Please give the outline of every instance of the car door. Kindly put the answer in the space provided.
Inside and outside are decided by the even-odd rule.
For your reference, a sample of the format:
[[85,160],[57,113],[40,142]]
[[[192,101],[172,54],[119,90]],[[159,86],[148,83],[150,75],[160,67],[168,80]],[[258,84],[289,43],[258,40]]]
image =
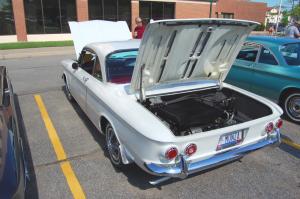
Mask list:
[[253,78],[253,67],[257,59],[257,57],[260,47],[259,45],[251,42],[252,43],[245,43],[242,48],[237,57],[225,81],[231,84],[242,88],[247,90],[251,90],[251,82]]
[[257,63],[254,64],[253,71],[254,73],[251,83],[252,86],[251,91],[257,94],[270,98],[276,98],[280,89],[276,87],[281,80],[282,66],[280,66],[278,61],[271,50],[264,46],[262,46],[261,49]]
[[105,94],[105,85],[103,82],[103,76],[99,59],[96,56],[95,63],[95,64],[92,71],[91,77],[88,82],[87,80],[86,86],[87,90],[87,101],[86,99],[87,105],[87,114],[89,118],[100,131],[99,119],[101,113],[103,112],[104,106],[103,98]]
[[74,71],[73,76],[72,82],[70,86],[72,91],[73,91],[72,94],[75,99],[82,109],[86,112],[86,97],[87,91],[86,84],[89,80],[91,76],[93,68],[95,63],[96,55],[91,50],[85,49],[82,52],[78,62],[79,66],[77,70]]

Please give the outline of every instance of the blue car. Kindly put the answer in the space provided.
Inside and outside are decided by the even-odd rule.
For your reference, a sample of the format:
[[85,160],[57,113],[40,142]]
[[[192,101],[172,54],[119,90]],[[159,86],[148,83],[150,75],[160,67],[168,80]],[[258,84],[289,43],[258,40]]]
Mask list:
[[15,107],[14,96],[11,84],[7,76],[5,67],[0,66],[0,199],[20,199],[24,198],[25,194],[26,180],[27,172],[25,163],[24,159],[23,146],[21,136],[21,132],[19,128],[17,115]]
[[296,39],[265,36],[249,36],[247,39],[238,55],[236,60],[231,69],[227,77],[226,82],[237,86],[273,100],[277,102],[282,108],[286,116],[291,120],[295,122],[300,122],[300,40]]

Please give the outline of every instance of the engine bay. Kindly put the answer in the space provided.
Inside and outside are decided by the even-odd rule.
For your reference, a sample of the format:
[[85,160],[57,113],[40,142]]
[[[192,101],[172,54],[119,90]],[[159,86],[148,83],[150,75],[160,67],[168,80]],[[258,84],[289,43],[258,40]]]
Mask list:
[[[184,136],[199,133],[229,126],[244,122],[267,114],[271,114],[271,110],[263,104],[229,89],[213,89],[211,90],[201,91],[182,94],[163,96],[157,96],[146,99],[145,105],[148,109],[165,123],[172,131],[177,136]],[[259,110],[257,114],[250,110]],[[251,109],[248,105],[252,105]]]

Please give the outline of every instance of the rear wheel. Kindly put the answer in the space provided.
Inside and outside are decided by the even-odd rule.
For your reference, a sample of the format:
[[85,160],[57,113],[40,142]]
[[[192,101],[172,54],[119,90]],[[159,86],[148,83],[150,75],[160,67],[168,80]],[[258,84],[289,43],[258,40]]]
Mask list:
[[106,142],[106,143],[108,154],[113,165],[118,168],[122,167],[124,165],[122,161],[121,153],[120,148],[120,144],[117,137],[116,136],[114,130],[111,125],[112,124],[108,123],[105,130]]
[[65,91],[67,98],[71,103],[72,101],[73,103],[74,99],[71,93],[70,92],[69,87],[66,81],[65,82]]
[[292,121],[295,122],[299,123],[300,121],[300,92],[291,92],[286,95],[283,101],[283,107],[285,115]]

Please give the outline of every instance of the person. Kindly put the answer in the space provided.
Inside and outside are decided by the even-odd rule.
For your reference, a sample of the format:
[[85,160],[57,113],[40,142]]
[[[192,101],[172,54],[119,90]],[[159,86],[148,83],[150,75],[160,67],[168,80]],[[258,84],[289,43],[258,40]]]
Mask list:
[[299,38],[300,37],[300,33],[298,27],[299,29],[300,21],[295,21],[289,25],[286,30],[285,35],[287,37],[295,38]]
[[145,28],[142,22],[142,19],[139,17],[138,16],[135,20],[136,24],[136,26],[134,30],[133,37],[136,39],[141,39],[143,35]]
[[273,26],[270,26],[269,30],[268,31],[270,35],[274,35],[273,34],[275,30]]

